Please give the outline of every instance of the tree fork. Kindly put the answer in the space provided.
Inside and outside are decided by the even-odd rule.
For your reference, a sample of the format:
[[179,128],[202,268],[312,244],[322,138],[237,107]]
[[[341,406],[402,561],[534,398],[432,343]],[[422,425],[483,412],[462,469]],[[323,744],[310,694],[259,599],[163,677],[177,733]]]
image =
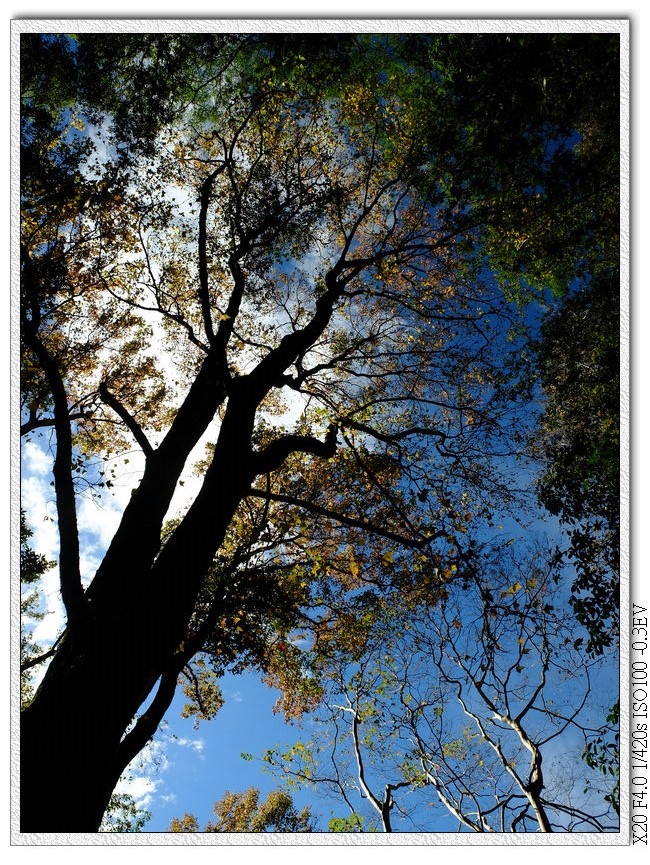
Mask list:
[[[94,581],[88,593],[88,612],[80,626],[65,634],[31,705],[23,712],[21,736],[21,832],[96,832],[117,779],[133,754],[133,748],[121,746],[124,734],[159,678],[168,674],[184,640],[201,583],[236,511],[253,478],[252,453],[244,416],[254,416],[254,405],[235,401],[228,408],[212,463],[196,501],[153,564],[153,555],[144,574],[135,570],[131,559],[137,556],[138,521],[126,514],[109,558],[101,567],[101,592],[97,592]],[[44,792],[52,798],[48,805],[43,805]],[[138,744],[143,747],[148,737],[142,736]],[[149,487],[144,500],[152,500]]]

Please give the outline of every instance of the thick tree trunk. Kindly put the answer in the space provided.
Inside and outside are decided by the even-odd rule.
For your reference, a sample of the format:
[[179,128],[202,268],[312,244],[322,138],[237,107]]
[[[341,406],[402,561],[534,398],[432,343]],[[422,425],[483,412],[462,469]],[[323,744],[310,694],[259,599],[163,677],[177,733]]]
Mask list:
[[229,412],[224,423],[211,468],[191,509],[146,573],[134,572],[133,561],[141,565],[141,558],[133,548],[133,528],[118,534],[111,548],[111,569],[102,568],[99,592],[93,584],[87,595],[89,601],[83,621],[67,632],[30,707],[23,712],[21,735],[21,832],[96,832],[115,784],[132,754],[120,745],[130,724],[160,677],[174,670],[201,584],[239,504],[249,487],[253,476],[245,419]]
[[134,651],[126,651],[128,642],[135,649],[133,634],[125,633],[116,621],[111,627],[95,621],[92,632],[85,637],[66,638],[52,664],[32,705],[23,712],[21,723],[21,832],[73,833],[97,831],[115,784],[124,767],[119,760],[119,745],[125,730],[155,681],[155,674]]

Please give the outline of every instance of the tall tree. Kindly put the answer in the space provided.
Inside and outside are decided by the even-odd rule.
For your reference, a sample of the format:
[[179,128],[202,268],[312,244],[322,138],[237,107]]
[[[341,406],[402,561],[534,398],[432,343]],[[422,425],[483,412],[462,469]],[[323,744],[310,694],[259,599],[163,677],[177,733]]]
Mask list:
[[[59,578],[67,621],[37,693],[22,717],[21,818],[23,832],[96,831],[120,773],[153,735],[184,672],[199,715],[210,718],[221,702],[214,679],[227,664],[255,664],[284,689],[283,707],[288,714],[320,695],[288,636],[297,624],[363,639],[363,612],[387,596],[440,598],[450,575],[468,555],[468,524],[515,497],[509,461],[524,440],[513,433],[514,362],[520,347],[512,332],[520,311],[504,297],[489,266],[507,283],[493,243],[507,205],[520,198],[537,202],[531,231],[560,201],[585,199],[568,174],[547,189],[543,183],[556,154],[577,156],[570,143],[584,103],[560,98],[602,69],[593,41],[534,38],[470,43],[486,61],[467,89],[467,41],[435,36],[414,44],[396,37],[283,38],[211,35],[24,36],[21,263],[24,432],[54,431],[53,479],[60,539]],[[76,492],[83,483],[97,492],[111,487],[109,460],[128,447],[140,451],[142,471],[104,558],[89,584],[81,578]],[[191,453],[203,442],[199,489],[184,513],[167,513]],[[537,247],[517,293],[544,286]],[[489,132],[507,122],[516,172]],[[562,269],[577,261],[578,240],[559,232]],[[525,73],[513,80],[509,72],[518,57]]]
[[[592,102],[585,102],[578,160],[570,160],[560,169],[580,172],[579,186],[586,192],[585,205],[577,214],[584,224],[579,276],[569,292],[545,314],[540,335],[533,343],[545,399],[545,408],[534,436],[533,447],[544,468],[537,485],[542,503],[565,524],[569,538],[569,553],[577,571],[571,601],[579,622],[589,630],[589,650],[597,654],[618,643],[620,574],[620,303],[620,155],[618,138],[610,132],[619,126],[620,104],[614,76],[610,74],[591,95]],[[603,69],[613,69],[617,58],[614,44],[603,45]],[[599,182],[595,185],[590,178],[598,174]]]

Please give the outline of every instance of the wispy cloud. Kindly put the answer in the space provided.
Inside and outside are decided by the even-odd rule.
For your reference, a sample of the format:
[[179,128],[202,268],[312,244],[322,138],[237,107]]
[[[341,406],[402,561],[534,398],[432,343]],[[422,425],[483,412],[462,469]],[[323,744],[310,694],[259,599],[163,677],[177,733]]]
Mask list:
[[181,747],[193,749],[197,754],[201,754],[205,748],[205,743],[203,739],[192,739],[185,737],[181,738],[177,738],[172,740],[175,744]]
[[167,750],[170,739],[166,738],[157,738],[150,741],[123,773],[115,789],[116,793],[126,793],[132,796],[136,803],[137,807],[142,809],[150,806],[157,791],[164,783],[162,776],[172,765],[167,755]]
[[177,798],[175,793],[165,791],[165,776],[174,765],[173,754],[174,747],[192,751],[200,760],[204,760],[205,741],[201,738],[177,737],[162,729],[125,770],[116,788],[116,792],[127,793],[132,796],[138,808],[143,809],[174,803]]

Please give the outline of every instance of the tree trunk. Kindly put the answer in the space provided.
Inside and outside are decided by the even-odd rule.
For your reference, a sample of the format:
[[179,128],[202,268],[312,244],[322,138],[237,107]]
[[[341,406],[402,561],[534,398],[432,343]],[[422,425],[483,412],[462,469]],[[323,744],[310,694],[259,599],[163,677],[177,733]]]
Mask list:
[[146,618],[139,621],[132,606],[124,615],[89,616],[80,628],[67,632],[31,705],[22,713],[21,734],[21,832],[96,832],[114,787],[125,765],[120,758],[120,740],[158,677],[152,652],[144,645]]
[[23,712],[21,728],[21,832],[96,832],[115,785],[134,752],[119,746],[134,718],[160,677],[178,669],[178,660],[201,584],[236,510],[253,480],[246,418],[230,409],[226,414],[211,467],[207,470],[201,490],[181,524],[144,574],[133,567],[135,561],[140,569],[142,557],[133,548],[133,526],[120,527],[111,547],[110,568],[102,565],[98,591],[95,583],[87,593],[86,613],[82,621],[67,631],[30,706]]

